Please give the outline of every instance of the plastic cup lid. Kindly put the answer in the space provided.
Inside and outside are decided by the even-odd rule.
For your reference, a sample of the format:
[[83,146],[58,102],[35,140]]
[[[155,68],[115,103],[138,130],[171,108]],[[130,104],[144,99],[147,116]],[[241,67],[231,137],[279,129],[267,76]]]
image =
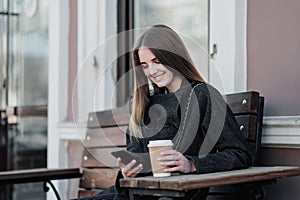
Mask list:
[[173,146],[172,140],[152,140],[154,141],[149,141],[148,147],[163,146]]

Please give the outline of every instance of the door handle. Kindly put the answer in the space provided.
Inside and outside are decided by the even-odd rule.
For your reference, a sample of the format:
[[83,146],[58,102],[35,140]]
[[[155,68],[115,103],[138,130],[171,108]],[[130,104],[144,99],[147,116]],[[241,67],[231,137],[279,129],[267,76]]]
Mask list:
[[215,60],[218,50],[217,48],[217,44],[213,44],[212,53],[210,53],[210,58],[214,60]]

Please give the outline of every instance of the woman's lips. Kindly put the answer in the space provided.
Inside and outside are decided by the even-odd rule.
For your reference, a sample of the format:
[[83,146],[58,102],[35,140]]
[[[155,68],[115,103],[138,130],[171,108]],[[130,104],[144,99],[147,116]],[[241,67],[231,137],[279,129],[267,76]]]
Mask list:
[[154,80],[158,82],[161,81],[162,77],[164,74],[165,73],[158,75],[154,77],[152,77]]

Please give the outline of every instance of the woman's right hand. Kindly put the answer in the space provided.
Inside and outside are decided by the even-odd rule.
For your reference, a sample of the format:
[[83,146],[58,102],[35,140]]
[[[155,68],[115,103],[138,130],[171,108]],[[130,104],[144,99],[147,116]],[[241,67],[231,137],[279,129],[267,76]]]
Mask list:
[[131,162],[126,165],[122,162],[121,158],[118,158],[117,161],[118,166],[121,168],[122,176],[123,174],[124,178],[132,178],[136,176],[137,176],[138,173],[142,171],[143,167],[142,164],[140,164],[136,166],[136,160],[132,160]]

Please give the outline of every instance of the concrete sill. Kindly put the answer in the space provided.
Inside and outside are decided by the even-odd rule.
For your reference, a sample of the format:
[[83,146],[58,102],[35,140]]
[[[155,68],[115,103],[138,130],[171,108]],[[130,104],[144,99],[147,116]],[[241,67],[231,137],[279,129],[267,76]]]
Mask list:
[[263,123],[262,142],[262,146],[267,146],[295,148],[300,148],[300,116],[268,116],[263,118]]

